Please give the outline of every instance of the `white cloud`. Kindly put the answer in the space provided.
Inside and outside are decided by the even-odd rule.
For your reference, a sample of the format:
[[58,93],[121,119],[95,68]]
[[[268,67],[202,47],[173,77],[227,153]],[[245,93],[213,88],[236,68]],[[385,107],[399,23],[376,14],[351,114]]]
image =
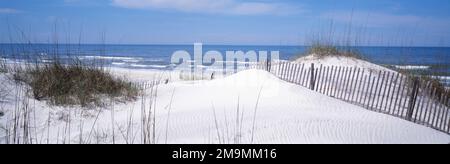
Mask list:
[[0,8],[0,14],[12,14],[21,13],[22,11],[16,9],[6,8]]
[[180,11],[184,12],[205,13],[233,14],[242,15],[248,15],[271,14],[282,14],[298,12],[300,10],[289,5],[279,3],[257,2],[239,2],[235,0],[112,0],[112,4],[115,6],[127,8],[148,9],[167,9]]

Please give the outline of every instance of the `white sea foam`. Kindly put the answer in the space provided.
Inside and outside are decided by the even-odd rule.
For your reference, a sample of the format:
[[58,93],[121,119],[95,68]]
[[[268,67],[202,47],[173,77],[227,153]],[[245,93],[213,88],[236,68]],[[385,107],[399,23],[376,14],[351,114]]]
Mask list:
[[26,61],[25,60],[17,59],[12,60],[10,59],[4,59],[5,63],[10,64],[19,64],[26,63]]
[[159,69],[163,68],[167,68],[167,66],[165,65],[150,65],[136,64],[132,64],[129,66],[133,67],[142,68],[159,68]]
[[120,60],[124,61],[122,60],[134,61],[138,61],[142,60],[142,58],[132,57],[126,57],[110,56],[81,56],[78,58],[85,59],[94,59],[111,60]]
[[52,63],[53,61],[54,60],[50,60],[44,59],[45,60],[40,60],[44,63]]
[[127,59],[125,60],[121,60],[128,63],[137,63],[141,61],[142,60],[134,59],[129,59],[131,60]]
[[112,65],[125,65],[127,63],[119,62],[112,62]]
[[432,78],[438,79],[440,81],[445,85],[448,87],[450,87],[450,76],[433,76]]
[[150,62],[162,62],[166,60],[162,59],[145,59],[145,61]]
[[409,70],[419,70],[428,69],[431,67],[429,66],[413,65],[394,65],[394,67],[398,69]]

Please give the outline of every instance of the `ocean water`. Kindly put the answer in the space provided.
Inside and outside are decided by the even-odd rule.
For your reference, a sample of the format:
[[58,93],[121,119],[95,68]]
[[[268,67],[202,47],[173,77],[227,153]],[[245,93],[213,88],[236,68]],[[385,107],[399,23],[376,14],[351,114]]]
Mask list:
[[[23,61],[39,59],[40,62],[50,62],[54,54],[59,54],[59,58],[66,58],[77,57],[81,60],[87,61],[94,60],[100,60],[106,64],[115,67],[120,67],[138,69],[170,69],[174,67],[170,62],[171,56],[175,51],[184,50],[193,55],[194,45],[103,45],[85,44],[81,45],[69,44],[0,44],[0,55],[10,61]],[[352,47],[362,53],[364,58],[372,62],[383,65],[406,69],[415,69],[437,73],[443,76],[450,76],[450,47]],[[226,51],[242,51],[246,52],[252,50],[257,51],[279,51],[281,60],[288,60],[300,56],[305,53],[307,47],[303,46],[244,46],[222,45],[203,45],[203,53],[211,50],[220,51],[224,56]]]

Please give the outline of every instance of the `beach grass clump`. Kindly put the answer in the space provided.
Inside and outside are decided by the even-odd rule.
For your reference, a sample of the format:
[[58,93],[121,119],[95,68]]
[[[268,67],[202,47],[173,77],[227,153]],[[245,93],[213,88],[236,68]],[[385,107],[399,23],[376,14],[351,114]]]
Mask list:
[[435,77],[427,75],[420,75],[419,78],[424,82],[432,86],[430,87],[436,90],[436,95],[440,95],[450,97],[450,91],[442,81],[437,77]]
[[439,77],[443,75],[445,76],[447,74],[435,73],[429,71],[431,70],[427,70],[417,69],[418,70],[412,69],[397,69],[398,72],[409,77],[416,77],[420,79],[422,83],[430,85],[430,88],[432,88],[436,90],[436,95],[444,95],[450,97],[450,90],[443,80]]
[[7,72],[7,68],[5,58],[4,60],[1,56],[0,58],[0,73],[6,73]]
[[[5,79],[2,77],[0,77],[0,103],[2,103],[8,93],[8,89],[5,84]],[[6,71],[8,70],[6,66],[6,63],[4,59],[0,57],[0,75],[8,72]]]
[[70,64],[63,64],[55,60],[56,62],[45,64],[38,64],[31,66],[29,66],[22,70],[15,73],[14,77],[16,81],[20,81],[29,85],[32,89],[32,96],[38,100],[47,100],[54,105],[65,105],[98,106],[102,106],[102,99],[109,98],[116,100],[122,100],[130,101],[136,98],[138,94],[138,89],[128,81],[115,77],[109,73],[102,67],[85,65],[79,62],[74,62]]
[[331,45],[323,44],[316,43],[309,47],[306,52],[308,56],[309,55],[313,54],[320,58],[335,56],[340,57],[349,57],[358,59],[362,59],[362,55],[361,54],[358,50],[350,48],[339,47]]

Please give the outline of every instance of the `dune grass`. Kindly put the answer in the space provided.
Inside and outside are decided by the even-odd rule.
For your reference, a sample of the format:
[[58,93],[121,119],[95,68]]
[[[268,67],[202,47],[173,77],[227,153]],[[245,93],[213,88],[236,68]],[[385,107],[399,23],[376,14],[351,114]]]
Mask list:
[[138,89],[129,82],[123,79],[116,78],[100,66],[90,66],[83,64],[77,60],[73,60],[73,62],[69,64],[63,64],[57,60],[53,60],[56,62],[45,64],[36,64],[27,66],[23,69],[19,69],[14,74],[14,79],[20,82],[24,82],[32,88],[32,96],[38,100],[48,100],[53,105],[80,105],[85,107],[93,105],[96,106],[102,106],[102,99],[107,98],[125,100],[130,100],[135,99],[138,93]]
[[419,78],[426,83],[429,83],[432,87],[432,88],[436,89],[437,95],[441,95],[443,96],[450,97],[450,90],[446,88],[446,85],[438,78],[433,76],[425,75],[419,75]]
[[320,58],[328,57],[332,56],[343,57],[349,57],[359,59],[363,59],[362,55],[358,50],[350,48],[340,47],[335,46],[327,44],[316,43],[307,48],[306,55],[309,55],[313,54]]
[[6,73],[7,72],[7,68],[5,59],[3,59],[0,55],[0,73]]
[[[450,91],[443,80],[438,77],[442,76],[446,76],[446,74],[435,73],[431,71],[428,69],[401,69],[393,67],[390,67],[394,70],[395,70],[400,73],[409,77],[415,77],[419,78],[422,82],[422,83],[429,84],[431,88],[436,89],[436,95],[441,95],[445,96],[450,97]],[[440,98],[439,96],[429,95],[438,99]]]
[[[5,83],[7,83],[5,78],[1,77],[0,78],[0,103],[2,103],[4,102],[5,98],[9,93],[9,89],[7,88]],[[0,75],[7,73],[7,69],[5,60],[4,59],[0,57]],[[1,104],[0,105],[0,117],[1,117],[3,113]]]

